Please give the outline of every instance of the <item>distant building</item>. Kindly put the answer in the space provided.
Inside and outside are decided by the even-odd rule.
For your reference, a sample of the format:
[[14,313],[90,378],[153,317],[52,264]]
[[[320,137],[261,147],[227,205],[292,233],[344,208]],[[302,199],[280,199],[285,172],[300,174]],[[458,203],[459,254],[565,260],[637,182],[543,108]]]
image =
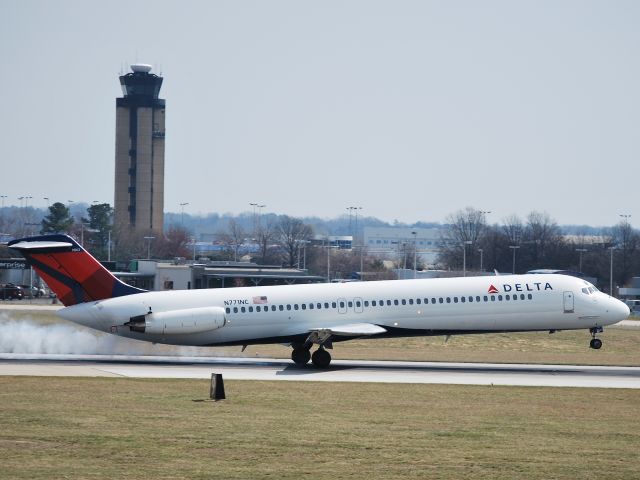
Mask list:
[[407,251],[412,251],[414,242],[416,247],[416,253],[426,265],[435,265],[440,251],[440,247],[442,243],[440,228],[418,228],[396,227],[364,227],[364,243],[369,253],[375,255],[401,256]]
[[159,236],[163,233],[165,140],[165,100],[158,98],[163,79],[159,76],[150,73],[151,66],[141,64],[131,65],[132,72],[119,77],[124,96],[116,99],[116,141],[115,166],[114,226],[118,235],[128,235],[139,239],[146,235]]
[[353,236],[337,236],[315,235],[310,242],[312,246],[326,246],[328,240],[328,242],[330,247],[342,250],[351,250],[353,247]]
[[310,275],[304,270],[274,266],[267,266],[246,262],[211,262],[204,264],[188,264],[160,262],[152,260],[133,260],[128,271],[113,272],[116,277],[134,286],[149,290],[179,290],[213,288],[223,288],[249,286],[285,285],[315,283],[327,281],[325,277]]

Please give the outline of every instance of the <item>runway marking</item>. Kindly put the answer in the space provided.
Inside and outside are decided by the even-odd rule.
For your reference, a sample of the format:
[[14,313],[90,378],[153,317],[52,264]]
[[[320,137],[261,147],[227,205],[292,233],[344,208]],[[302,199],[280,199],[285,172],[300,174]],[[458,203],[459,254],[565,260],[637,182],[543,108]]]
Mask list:
[[503,364],[337,360],[327,370],[317,370],[313,366],[299,367],[285,359],[217,357],[121,356],[117,355],[66,355],[0,354],[0,375],[87,376],[105,376],[135,378],[210,378],[211,373],[222,373],[225,378],[235,380],[257,380],[400,383],[532,386],[606,388],[640,388],[640,367],[616,367],[569,365]]

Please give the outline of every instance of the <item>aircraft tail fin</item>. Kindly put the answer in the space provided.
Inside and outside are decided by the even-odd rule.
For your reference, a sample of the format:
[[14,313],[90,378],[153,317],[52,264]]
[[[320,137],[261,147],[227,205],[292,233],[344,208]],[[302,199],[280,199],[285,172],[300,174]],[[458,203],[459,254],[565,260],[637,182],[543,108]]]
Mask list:
[[14,240],[8,243],[9,247],[21,253],[65,306],[92,301],[144,292],[119,280],[74,240],[70,236],[59,234],[30,237]]

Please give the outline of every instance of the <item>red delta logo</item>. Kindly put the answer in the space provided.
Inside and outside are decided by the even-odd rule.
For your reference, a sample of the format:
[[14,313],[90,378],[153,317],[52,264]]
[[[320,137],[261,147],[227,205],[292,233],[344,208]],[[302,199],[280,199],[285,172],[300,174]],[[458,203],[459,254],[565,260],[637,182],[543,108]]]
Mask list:
[[488,290],[489,295],[490,294],[494,294],[499,292],[497,288],[492,284],[491,284]]

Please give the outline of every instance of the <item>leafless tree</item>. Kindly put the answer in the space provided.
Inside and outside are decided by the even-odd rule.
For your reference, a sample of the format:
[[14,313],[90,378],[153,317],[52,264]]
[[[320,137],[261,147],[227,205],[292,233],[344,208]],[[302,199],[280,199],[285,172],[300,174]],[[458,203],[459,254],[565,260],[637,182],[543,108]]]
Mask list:
[[276,230],[276,234],[283,251],[283,260],[285,265],[291,267],[299,263],[300,243],[309,241],[312,235],[312,230],[310,226],[306,224],[300,219],[288,216],[282,216],[278,224]]
[[259,255],[261,264],[269,263],[272,258],[271,252],[273,249],[273,244],[276,239],[276,228],[271,218],[267,218],[266,221],[259,222],[256,227],[255,235],[255,239],[260,248]]
[[230,253],[232,253],[234,261],[238,261],[238,255],[240,247],[244,242],[246,235],[246,233],[240,224],[235,219],[231,218],[228,223],[226,230],[218,233],[219,240],[226,246]]
[[[480,240],[486,228],[486,222],[484,213],[471,207],[466,208],[448,216],[441,240],[442,242],[441,251],[439,262],[449,266],[462,267],[464,253],[462,248],[475,252],[478,246]],[[474,265],[476,255],[467,256],[467,267],[470,268]]]

